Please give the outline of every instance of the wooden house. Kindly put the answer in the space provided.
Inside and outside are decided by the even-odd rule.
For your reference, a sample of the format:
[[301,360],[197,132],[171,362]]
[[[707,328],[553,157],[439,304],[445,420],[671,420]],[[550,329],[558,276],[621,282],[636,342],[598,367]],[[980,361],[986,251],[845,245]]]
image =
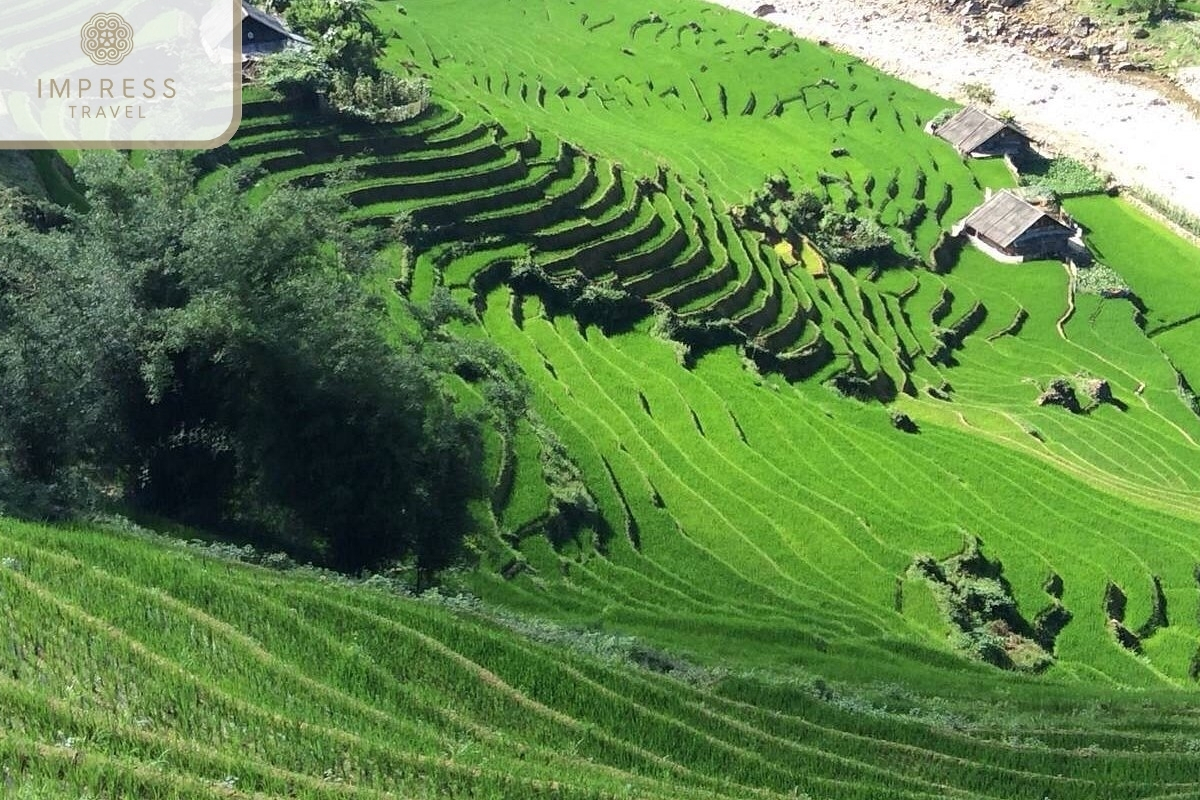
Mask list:
[[1010,191],[1004,190],[994,194],[961,223],[961,231],[995,256],[1007,261],[1020,261],[1031,259],[1068,257],[1072,251],[1071,241],[1076,235],[1074,225],[1067,219],[1026,201]]
[[931,132],[950,143],[962,154],[977,157],[985,157],[1017,154],[1029,147],[1028,137],[1014,125],[997,119],[974,107],[967,107],[944,122],[930,128]]
[[295,33],[280,19],[250,4],[247,0],[242,0],[242,34],[241,39],[243,63],[256,61],[290,47],[310,48],[310,43],[303,37]]

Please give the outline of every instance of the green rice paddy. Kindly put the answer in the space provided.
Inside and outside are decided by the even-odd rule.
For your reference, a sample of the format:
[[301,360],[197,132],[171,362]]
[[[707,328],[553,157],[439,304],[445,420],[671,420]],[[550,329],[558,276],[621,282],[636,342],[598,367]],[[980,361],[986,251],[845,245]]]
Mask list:
[[[1200,719],[1194,713],[1200,654],[1200,420],[1186,386],[1199,383],[1200,251],[1122,200],[1095,195],[1068,201],[1100,261],[1120,273],[1140,302],[1076,292],[1061,263],[998,264],[969,247],[942,273],[925,265],[940,234],[1013,177],[997,162],[965,162],[922,126],[948,103],[767,24],[692,0],[629,2],[411,0],[373,6],[388,39],[388,67],[430,75],[436,102],[422,118],[387,130],[299,116],[279,100],[248,92],[244,125],[219,160],[261,167],[255,194],[357,168],[344,190],[363,224],[385,224],[404,211],[430,232],[411,267],[391,276],[418,302],[442,285],[478,312],[474,333],[499,343],[529,376],[537,412],[578,464],[603,520],[552,541],[539,526],[550,504],[540,477],[541,441],[524,425],[486,448],[498,484],[477,541],[481,565],[458,580],[479,601],[418,599],[305,573],[273,573],[126,534],[0,525],[0,594],[8,611],[0,700],[8,713],[0,745],[17,797],[143,797],[1200,798]],[[1036,675],[998,669],[966,657],[927,581],[908,569],[920,554],[944,560],[976,536],[1023,618],[1038,620],[1060,605],[1071,616],[1052,641],[1053,665]],[[880,215],[910,257],[910,266],[812,269],[734,225],[729,212],[775,172],[847,206]],[[621,331],[588,326],[506,281],[514,263],[529,258],[555,282],[605,282],[688,324],[731,322],[735,342],[690,353],[657,334],[653,314]],[[1104,381],[1112,397],[1073,411],[1036,401],[1054,380]],[[886,402],[846,399],[827,384],[850,373],[879,388]],[[1121,644],[1113,621],[1140,635],[1137,650]],[[1119,613],[1105,603],[1112,585],[1128,598]],[[898,430],[892,413],[908,415],[918,432]]]

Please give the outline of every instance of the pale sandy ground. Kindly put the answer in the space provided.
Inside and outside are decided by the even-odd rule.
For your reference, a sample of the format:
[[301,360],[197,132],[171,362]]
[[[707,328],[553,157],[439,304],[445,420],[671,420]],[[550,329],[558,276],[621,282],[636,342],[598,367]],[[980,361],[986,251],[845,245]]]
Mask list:
[[1200,101],[1200,67],[1194,67],[1178,71],[1176,78],[1182,88],[1199,101]]
[[[989,85],[995,93],[994,109],[1010,112],[1036,138],[1057,151],[1079,158],[1114,176],[1122,184],[1143,186],[1200,216],[1200,120],[1183,105],[1166,100],[1152,89],[1068,66],[1056,66],[1003,45],[963,43],[962,31],[942,17],[930,17],[903,0],[774,0],[779,12],[768,16],[766,20],[785,26],[804,38],[825,41],[917,86],[962,101],[960,86],[973,81]],[[762,0],[717,0],[719,5],[750,14]],[[1186,76],[1193,91],[1200,95],[1200,72]]]

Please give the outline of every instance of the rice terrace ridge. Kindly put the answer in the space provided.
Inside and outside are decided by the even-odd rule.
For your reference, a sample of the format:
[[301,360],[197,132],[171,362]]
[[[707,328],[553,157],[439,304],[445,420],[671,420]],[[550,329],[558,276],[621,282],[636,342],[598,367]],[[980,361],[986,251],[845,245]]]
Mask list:
[[[977,9],[954,3],[772,4],[551,0],[239,1],[237,37],[204,56],[237,52],[241,119],[235,136],[207,149],[0,150],[0,768],[3,798],[737,798],[1036,800],[1200,800],[1200,244],[1196,214],[1118,176],[998,101],[1005,88],[968,80],[947,99],[779,24],[844,13],[905,26],[948,9],[969,32],[1016,25],[1043,0]],[[97,7],[71,16],[81,74],[54,73],[55,102],[159,103],[186,82],[125,81],[124,69],[163,28]],[[1199,10],[1188,3],[1070,1],[1071,36],[1129,30],[1131,60],[1170,51],[1184,64]],[[1165,78],[1149,66],[1136,88],[1162,99],[1145,113],[1182,113]],[[1123,81],[1106,51],[1068,74]]]

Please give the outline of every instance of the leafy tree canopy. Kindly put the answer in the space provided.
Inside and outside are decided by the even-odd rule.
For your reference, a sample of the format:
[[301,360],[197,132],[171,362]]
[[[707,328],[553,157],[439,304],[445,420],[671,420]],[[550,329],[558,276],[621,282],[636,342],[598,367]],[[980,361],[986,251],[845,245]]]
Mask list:
[[368,5],[362,0],[290,0],[285,13],[286,22],[313,43],[315,53],[335,70],[356,74],[378,75],[375,60],[386,42],[384,35],[368,14]]
[[[342,220],[343,202],[329,191],[279,191],[255,206],[239,190],[240,175],[225,171],[199,192],[189,163],[178,155],[154,153],[140,169],[116,153],[87,154],[77,169],[90,209],[43,233],[10,214],[0,226],[0,508],[47,516],[117,499],[154,514],[263,541],[350,570],[409,555],[426,567],[444,566],[454,555],[467,526],[468,500],[480,493],[479,421],[458,413],[442,379],[463,357],[443,327],[451,310],[426,311],[412,335],[397,344],[384,336],[382,302],[362,288],[377,236],[351,227]],[[471,352],[478,373],[493,382],[507,380],[494,352]]]
[[827,258],[852,267],[882,257],[890,257],[894,251],[894,241],[876,219],[834,209],[809,190],[794,192],[786,176],[777,175],[769,178],[762,187],[753,194],[748,204],[733,209],[734,219],[742,226],[763,233],[772,240],[803,236],[809,238]]

